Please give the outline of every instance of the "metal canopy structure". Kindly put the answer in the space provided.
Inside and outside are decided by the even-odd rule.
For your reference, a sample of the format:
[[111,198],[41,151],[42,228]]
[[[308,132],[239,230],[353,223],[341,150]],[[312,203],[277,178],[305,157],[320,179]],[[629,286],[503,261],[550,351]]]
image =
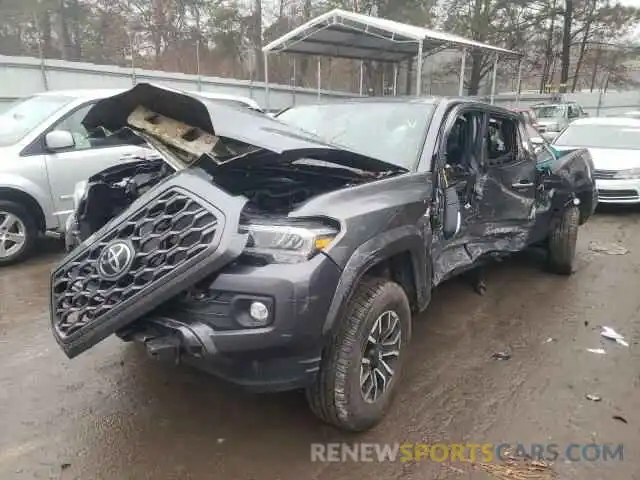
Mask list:
[[[394,77],[394,94],[397,86],[397,66],[400,62],[416,58],[417,66],[416,94],[421,95],[422,65],[425,56],[447,48],[457,48],[463,50],[460,88],[463,84],[466,51],[480,50],[492,53],[496,56],[492,81],[492,99],[494,94],[497,59],[501,57],[519,58],[523,55],[517,52],[493,46],[448,33],[405,24],[390,20],[338,9],[334,9],[309,21],[263,47],[267,104],[269,91],[268,86],[268,56],[272,53],[287,53],[353,59],[362,61],[369,60],[393,63],[396,67]],[[361,68],[361,87],[362,85],[362,66]]]

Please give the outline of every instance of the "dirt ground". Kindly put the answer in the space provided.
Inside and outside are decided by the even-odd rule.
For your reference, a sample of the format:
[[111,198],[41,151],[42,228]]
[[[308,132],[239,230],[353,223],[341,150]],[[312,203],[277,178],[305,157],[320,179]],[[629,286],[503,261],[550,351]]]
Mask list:
[[[0,270],[0,479],[257,479],[272,480],[553,478],[549,472],[538,477],[516,474],[500,477],[472,470],[465,463],[439,464],[428,460],[405,463],[311,463],[311,442],[424,442],[558,444],[562,453],[568,444],[624,444],[624,460],[570,462],[559,458],[551,469],[561,479],[599,480],[640,479],[640,209],[605,210],[581,229],[576,273],[570,279],[551,275],[539,269],[540,257],[525,255],[497,264],[486,271],[487,293],[482,297],[458,279],[439,287],[427,312],[416,320],[412,349],[404,384],[387,419],[376,429],[360,436],[346,435],[316,421],[307,410],[302,394],[294,393],[263,396],[248,395],[208,376],[183,368],[170,368],[149,360],[138,348],[111,338],[76,359],[68,361],[49,333],[47,274],[62,254],[50,246],[26,264]],[[600,337],[601,325],[611,326],[626,337],[628,348]],[[593,242],[606,247],[612,243],[630,250],[622,256],[599,252]],[[508,360],[491,359],[494,352],[509,350],[513,356]],[[587,348],[605,348],[605,355],[588,352]],[[586,394],[599,394],[601,401],[588,401]]]

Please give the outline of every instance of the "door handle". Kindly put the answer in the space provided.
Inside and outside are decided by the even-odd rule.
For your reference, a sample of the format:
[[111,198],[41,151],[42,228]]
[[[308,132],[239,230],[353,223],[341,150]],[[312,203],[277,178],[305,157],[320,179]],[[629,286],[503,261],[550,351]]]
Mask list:
[[524,180],[523,181],[516,183],[512,184],[512,187],[515,188],[529,188],[534,187],[534,183]]

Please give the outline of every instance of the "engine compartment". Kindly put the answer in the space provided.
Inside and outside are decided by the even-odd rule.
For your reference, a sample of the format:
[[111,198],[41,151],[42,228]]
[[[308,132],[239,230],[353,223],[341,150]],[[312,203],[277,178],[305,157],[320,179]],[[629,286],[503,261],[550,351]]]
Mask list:
[[[365,172],[324,161],[308,159],[299,159],[294,162],[236,167],[229,165],[210,173],[212,183],[231,194],[245,196],[249,201],[243,213],[250,218],[284,216],[313,197],[339,189],[352,187],[378,179],[387,174]],[[176,171],[161,159],[155,160],[142,160],[110,168],[90,178],[86,192],[76,212],[78,236],[81,242],[127,208],[140,196],[167,177]]]
[[214,183],[219,187],[232,194],[245,196],[249,201],[245,209],[245,214],[260,215],[279,215],[284,216],[313,197],[339,189],[353,187],[371,180],[364,172],[359,173],[342,168],[334,168],[304,163],[300,165],[268,166],[260,166],[238,169],[233,168],[221,169],[214,179]]
[[83,240],[102,227],[110,220],[122,212],[141,195],[168,176],[174,173],[173,169],[161,159],[149,160],[142,159],[109,168],[89,178],[86,191],[78,206],[76,213],[78,228],[77,235]]

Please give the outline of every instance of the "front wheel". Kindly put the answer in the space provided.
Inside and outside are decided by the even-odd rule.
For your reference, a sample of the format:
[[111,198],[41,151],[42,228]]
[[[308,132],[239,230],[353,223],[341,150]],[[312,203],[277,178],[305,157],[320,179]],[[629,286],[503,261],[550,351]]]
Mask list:
[[37,229],[34,220],[27,209],[21,205],[11,201],[0,200],[0,266],[16,263],[23,260],[30,254],[37,237]]
[[564,275],[568,275],[572,274],[578,233],[580,212],[577,206],[570,206],[564,210],[560,218],[550,232],[548,243],[548,267],[552,272]]
[[345,317],[341,319],[330,344],[324,353],[321,367],[315,382],[307,390],[307,398],[311,409],[321,420],[348,431],[363,431],[371,428],[381,421],[390,405],[400,379],[407,347],[411,334],[411,315],[409,302],[403,289],[396,283],[383,279],[365,279],[358,288],[346,309]]

